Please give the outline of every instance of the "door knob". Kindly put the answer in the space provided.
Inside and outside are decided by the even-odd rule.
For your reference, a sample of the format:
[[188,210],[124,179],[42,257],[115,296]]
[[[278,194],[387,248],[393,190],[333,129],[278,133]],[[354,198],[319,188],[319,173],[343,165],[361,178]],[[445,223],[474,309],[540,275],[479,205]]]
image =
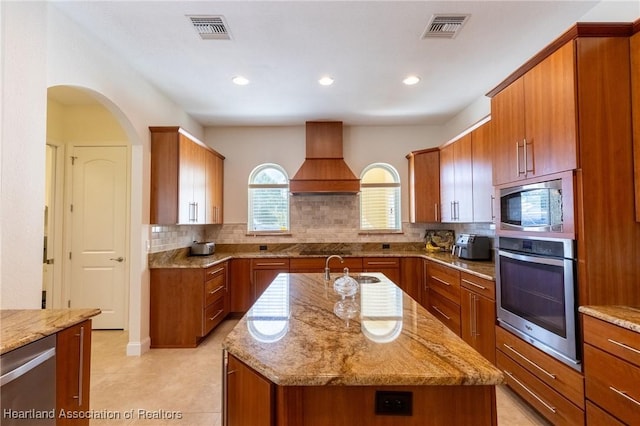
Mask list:
[[117,258],[110,258],[110,260],[116,261],[121,263],[122,262],[124,261],[124,258],[121,256]]

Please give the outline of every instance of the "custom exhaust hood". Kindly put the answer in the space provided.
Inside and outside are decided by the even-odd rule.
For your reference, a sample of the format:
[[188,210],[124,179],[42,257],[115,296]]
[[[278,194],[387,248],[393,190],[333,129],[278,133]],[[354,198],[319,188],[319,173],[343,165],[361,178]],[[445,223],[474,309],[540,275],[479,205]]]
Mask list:
[[301,167],[290,181],[290,192],[295,195],[300,194],[357,194],[360,190],[360,182],[343,159],[343,133],[342,122],[336,121],[307,121],[306,126],[306,158]]

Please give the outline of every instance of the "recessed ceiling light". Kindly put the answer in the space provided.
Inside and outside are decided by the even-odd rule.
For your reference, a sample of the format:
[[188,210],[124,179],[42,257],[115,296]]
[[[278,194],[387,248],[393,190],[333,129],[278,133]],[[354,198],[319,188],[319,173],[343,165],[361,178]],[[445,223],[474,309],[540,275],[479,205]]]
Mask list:
[[413,75],[409,76],[407,76],[404,80],[403,78],[403,83],[406,85],[413,85],[417,84],[420,80],[421,79],[417,76]]
[[318,83],[324,86],[328,86],[333,84],[334,80],[334,79],[328,76],[324,76],[318,80]]
[[249,80],[246,78],[242,76],[237,76],[232,79],[232,80],[234,84],[239,85],[245,85],[249,84]]

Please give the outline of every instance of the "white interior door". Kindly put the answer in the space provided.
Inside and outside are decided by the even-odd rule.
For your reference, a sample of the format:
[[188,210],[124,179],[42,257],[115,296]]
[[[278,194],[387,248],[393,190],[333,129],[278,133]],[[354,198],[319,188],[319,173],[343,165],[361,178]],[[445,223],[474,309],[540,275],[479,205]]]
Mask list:
[[73,308],[100,308],[103,312],[93,319],[93,327],[99,329],[123,329],[125,324],[125,297],[128,286],[127,280],[128,262],[126,257],[127,177],[127,148],[123,146],[104,147],[84,146],[74,146],[72,155],[71,248],[70,255],[71,275],[70,298],[69,306]]

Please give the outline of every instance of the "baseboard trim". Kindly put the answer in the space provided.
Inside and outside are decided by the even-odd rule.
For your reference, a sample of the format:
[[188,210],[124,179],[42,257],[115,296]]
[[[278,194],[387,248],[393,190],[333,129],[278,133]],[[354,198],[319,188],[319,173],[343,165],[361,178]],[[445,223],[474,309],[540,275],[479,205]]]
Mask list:
[[130,342],[127,344],[126,353],[127,356],[140,356],[146,352],[150,350],[150,338],[148,337],[139,342]]

